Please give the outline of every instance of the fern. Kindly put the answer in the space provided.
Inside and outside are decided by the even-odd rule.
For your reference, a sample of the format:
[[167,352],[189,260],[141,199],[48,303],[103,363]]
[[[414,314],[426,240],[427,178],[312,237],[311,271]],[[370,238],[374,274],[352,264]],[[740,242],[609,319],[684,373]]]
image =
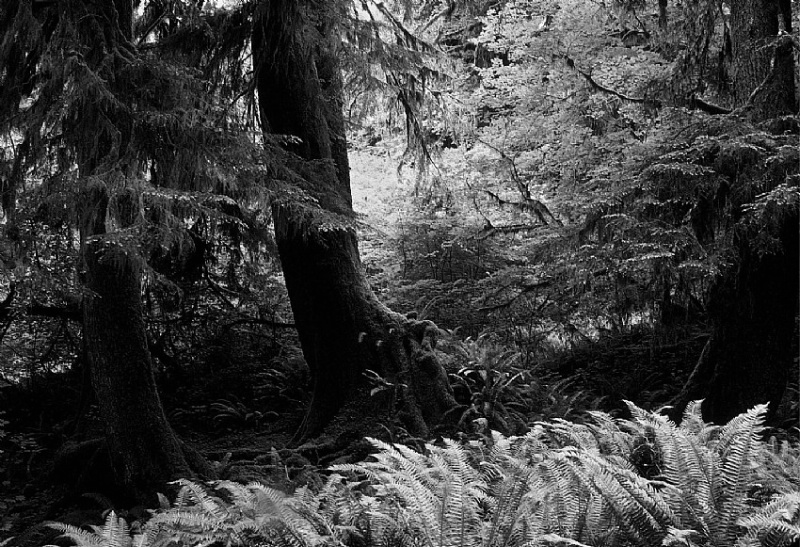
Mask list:
[[717,495],[718,519],[714,522],[718,525],[716,532],[721,545],[731,545],[736,539],[736,524],[746,509],[747,493],[751,486],[751,481],[758,453],[763,449],[760,439],[764,417],[767,411],[767,405],[760,405],[734,418],[722,429],[717,449],[721,461]]
[[242,545],[257,541],[268,545],[301,547],[321,544],[323,540],[318,529],[330,536],[333,526],[320,526],[320,518],[310,518],[315,512],[299,494],[293,497],[258,483],[244,485],[228,481],[218,481],[209,484],[221,495],[211,495],[202,485],[182,479],[174,507],[158,513],[146,524],[151,544],[176,540],[192,545],[209,545],[217,542],[226,545]]
[[739,540],[738,545],[747,546],[761,546],[778,547],[790,544],[800,539],[800,492],[793,492],[778,496],[771,502],[750,515],[739,519],[738,524],[747,530],[747,534]]
[[531,478],[534,470],[529,459],[531,447],[526,441],[536,441],[532,438],[511,440],[495,432],[490,450],[478,443],[465,447],[448,440],[443,447],[426,445],[427,453],[422,454],[401,446],[372,441],[382,451],[374,455],[375,461],[355,465],[337,466],[333,470],[363,474],[376,484],[379,512],[372,512],[371,527],[385,526],[389,522],[407,527],[404,531],[395,530],[390,535],[416,538],[416,544],[439,547],[452,546],[483,545],[488,547],[522,545],[534,539],[538,529],[534,512],[536,495],[530,490]]
[[[78,547],[143,547],[146,543],[146,537],[141,534],[131,535],[129,526],[123,518],[117,516],[112,510],[106,518],[105,523],[101,526],[91,526],[91,531],[82,529],[72,525],[52,522],[46,525],[61,532],[63,537],[69,539]],[[44,547],[57,547],[52,544]]]
[[785,440],[781,442],[772,437],[768,442],[766,448],[762,453],[764,458],[764,465],[757,469],[758,481],[764,492],[769,495],[777,493],[788,493],[800,489],[800,446]]
[[[571,492],[572,505],[565,505],[559,515],[559,522],[573,521],[573,530],[562,528],[558,531],[560,536],[571,536],[578,541],[597,536],[607,530],[617,527],[631,540],[640,545],[650,545],[661,540],[666,535],[666,528],[675,520],[670,508],[651,482],[637,475],[616,458],[606,458],[593,452],[567,447],[551,455],[552,465],[547,465],[548,469],[557,478],[549,488],[556,487],[558,497],[563,498],[565,492]],[[571,519],[564,511],[576,511]],[[584,515],[582,520],[576,520],[577,515]]]
[[[379,495],[379,512],[391,508],[393,514],[380,517],[382,522],[405,523],[407,535],[417,538],[422,545],[441,546],[484,545],[488,547],[540,543],[556,537],[573,541],[595,541],[618,533],[638,545],[649,545],[662,539],[675,519],[669,506],[657,490],[657,484],[638,476],[621,455],[602,456],[597,450],[570,446],[552,449],[542,439],[551,441],[555,438],[541,425],[526,437],[509,439],[495,432],[490,450],[473,442],[472,452],[448,440],[443,447],[426,445],[427,454],[422,454],[401,446],[372,441],[381,451],[373,456],[376,461],[333,467],[334,471],[359,474],[370,479]],[[557,433],[556,446],[565,439],[580,440],[584,443],[595,444],[595,438],[587,428],[559,420],[550,431]],[[620,438],[628,435],[615,426]]]
[[534,489],[546,492],[542,510],[542,527],[547,531],[551,531],[561,536],[568,536],[577,535],[579,528],[578,520],[587,513],[588,501],[583,488],[577,482],[571,467],[567,461],[562,458],[547,458],[537,466],[537,474]]
[[[784,546],[800,539],[800,492],[787,474],[797,468],[797,449],[789,444],[768,446],[760,437],[766,406],[758,406],[718,428],[702,421],[700,401],[688,406],[680,427],[664,417],[629,404],[633,420],[615,420],[603,413],[593,413],[591,424],[577,424],[562,420],[538,424],[524,437],[507,437],[495,432],[488,439],[461,444],[451,440],[425,445],[423,451],[370,439],[377,452],[362,463],[333,466],[327,482],[317,491],[302,488],[290,495],[258,483],[240,484],[224,480],[203,485],[182,479],[174,505],[166,503],[142,527],[142,534],[133,534],[124,520],[111,513],[103,526],[87,531],[67,525],[53,525],[80,547],[164,547],[177,542],[186,546],[249,545],[307,547],[322,545],[401,547],[532,547],[536,545],[637,545]],[[656,454],[660,475],[656,481],[640,476],[634,464],[638,443],[643,438]],[[762,481],[776,494],[767,500]]]
[[640,409],[629,402],[628,406],[637,421],[654,429],[657,447],[663,460],[663,479],[670,486],[664,490],[665,498],[676,515],[676,530],[695,530],[708,544],[720,546],[734,545],[740,532],[738,522],[749,508],[748,493],[752,486],[755,468],[763,459],[765,447],[760,438],[766,405],[759,405],[733,419],[721,428],[704,423],[700,414],[701,402],[697,401],[687,406],[681,426],[677,426],[666,418]]
[[370,441],[382,451],[375,455],[376,462],[367,462],[353,466],[335,466],[333,470],[363,472],[384,486],[379,491],[386,498],[396,498],[403,510],[403,518],[411,528],[411,534],[420,538],[423,544],[431,546],[462,545],[468,540],[480,536],[481,521],[478,500],[484,498],[487,484],[468,460],[468,455],[464,448],[449,440],[444,448],[427,445],[429,454],[423,455],[401,445],[390,445],[374,440]]
[[519,443],[515,443],[499,435],[495,435],[493,446],[487,462],[481,462],[488,486],[486,503],[491,517],[485,525],[483,537],[485,546],[518,545],[529,535],[531,529],[536,529],[537,525],[530,520],[530,512],[526,510],[538,502],[538,494],[529,489],[534,471],[530,461],[532,453],[540,453],[544,446],[535,444],[535,439],[530,437]]

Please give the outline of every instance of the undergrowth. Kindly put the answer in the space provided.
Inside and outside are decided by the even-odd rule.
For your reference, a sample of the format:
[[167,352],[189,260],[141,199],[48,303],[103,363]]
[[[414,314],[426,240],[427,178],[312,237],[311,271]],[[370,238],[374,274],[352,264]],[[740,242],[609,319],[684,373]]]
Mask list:
[[86,531],[66,524],[50,523],[79,547],[231,546],[484,546],[587,545],[784,546],[800,539],[800,488],[797,477],[800,453],[795,445],[762,439],[765,405],[757,406],[720,427],[703,422],[698,401],[688,406],[680,425],[628,402],[631,419],[616,419],[603,412],[592,412],[590,422],[579,424],[564,420],[540,422],[526,435],[508,437],[496,432],[466,443],[446,439],[417,451],[403,445],[370,440],[377,452],[367,461],[330,467],[326,483],[316,490],[301,488],[290,494],[256,483],[244,485],[225,480],[203,484],[182,480],[174,503],[161,496],[161,505],[147,520],[130,522],[111,512],[103,525]]

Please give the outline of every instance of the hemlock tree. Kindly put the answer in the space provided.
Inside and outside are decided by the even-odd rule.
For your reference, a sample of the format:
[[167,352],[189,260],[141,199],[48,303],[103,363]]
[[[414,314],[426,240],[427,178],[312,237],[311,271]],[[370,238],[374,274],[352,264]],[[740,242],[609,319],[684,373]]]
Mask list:
[[[85,139],[78,144],[78,173],[83,187],[80,196],[81,267],[86,290],[83,300],[83,335],[94,390],[106,428],[106,437],[116,475],[137,499],[146,499],[171,479],[193,474],[181,444],[166,419],[156,387],[152,359],[148,348],[141,297],[142,258],[119,233],[107,233],[108,186],[114,183],[108,171],[125,168],[116,162],[127,157],[133,130],[130,98],[123,97],[123,86],[128,85],[122,73],[126,64],[135,62],[135,51],[131,49],[133,5],[130,0],[116,0],[112,4],[99,0],[85,3],[76,14],[78,34],[88,46],[84,55],[86,69],[107,81],[107,89],[96,89],[112,96],[98,103],[86,101],[76,113],[82,120],[74,131]],[[128,219],[116,218],[120,228],[129,228]],[[94,142],[85,138],[94,134]],[[101,120],[109,120],[104,128]]]
[[[359,256],[350,189],[350,180],[342,105],[342,86],[337,57],[339,40],[336,22],[347,16],[347,3],[312,0],[261,0],[256,11],[252,41],[260,117],[265,135],[281,142],[292,157],[288,161],[298,177],[305,199],[280,199],[273,206],[276,240],[304,355],[312,373],[314,385],[311,404],[297,439],[305,439],[319,433],[338,414],[362,420],[375,413],[392,418],[395,411],[412,434],[427,435],[455,403],[446,374],[434,355],[437,329],[428,322],[415,320],[391,311],[379,302],[367,282]],[[363,374],[368,370],[374,370],[393,386],[372,398]]]
[[[213,100],[204,101],[200,93],[206,88],[186,71],[138,48],[133,39],[133,0],[66,0],[55,2],[13,0],[0,5],[0,133],[14,145],[11,174],[3,183],[3,203],[6,216],[6,234],[14,234],[17,221],[16,202],[21,194],[34,203],[56,200],[59,208],[73,209],[80,247],[79,273],[84,281],[83,316],[84,344],[116,477],[132,497],[144,502],[169,480],[198,473],[213,474],[208,464],[180,442],[167,422],[157,391],[146,337],[141,298],[143,272],[149,268],[140,251],[146,234],[171,232],[159,219],[170,218],[169,208],[148,203],[143,191],[149,187],[147,172],[169,172],[175,159],[176,134],[190,133],[192,142],[203,143],[204,149],[230,149],[213,124],[206,123]],[[193,159],[195,178],[209,179],[202,166],[203,153],[199,150]]]

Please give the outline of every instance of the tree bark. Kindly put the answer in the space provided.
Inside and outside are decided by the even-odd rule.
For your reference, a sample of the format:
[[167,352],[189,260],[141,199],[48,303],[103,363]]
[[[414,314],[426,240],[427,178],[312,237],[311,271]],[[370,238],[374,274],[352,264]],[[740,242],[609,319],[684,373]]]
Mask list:
[[[752,116],[758,120],[797,112],[797,100],[795,91],[793,46],[789,35],[779,36],[780,20],[786,16],[777,0],[731,0],[731,31],[733,62],[733,82],[736,108],[746,106],[752,109]],[[792,10],[789,4],[786,10]],[[783,30],[790,32],[791,28]]]
[[667,0],[658,0],[659,13],[658,17],[658,21],[659,29],[663,32],[667,31],[668,17],[667,12],[668,4]]
[[[274,0],[263,3],[253,34],[260,113],[265,133],[284,136],[284,148],[297,157],[292,169],[303,178],[302,188],[319,206],[295,200],[276,203],[273,208],[276,239],[304,355],[313,376],[313,397],[297,439],[304,440],[319,434],[338,414],[361,420],[348,426],[366,433],[370,417],[400,417],[410,432],[425,436],[455,402],[445,372],[434,356],[436,328],[431,323],[412,321],[380,304],[366,281],[351,220],[353,216],[342,104],[341,81],[336,56],[336,42],[329,28],[332,21],[331,5],[307,0]],[[377,397],[370,397],[363,373],[370,368],[394,385]]]
[[[316,435],[344,406],[354,403],[363,420],[370,416],[388,421],[399,417],[410,432],[424,436],[430,434],[430,426],[440,423],[444,414],[454,404],[446,374],[434,356],[437,329],[429,322],[411,320],[388,309],[379,302],[367,283],[359,257],[355,233],[348,230],[321,231],[309,226],[299,226],[289,205],[275,209],[275,227],[281,261],[304,354],[313,375],[313,397],[297,439],[304,439]],[[363,373],[368,369],[374,370],[395,385],[370,403]],[[367,431],[366,420],[361,426]],[[376,414],[379,405],[383,410]]]
[[135,253],[110,237],[93,237],[85,242],[82,253],[85,270],[86,295],[83,304],[84,334],[90,365],[92,382],[106,430],[107,442],[117,478],[128,490],[128,494],[138,501],[151,501],[155,493],[164,490],[168,481],[194,474],[185,456],[183,447],[173,432],[164,414],[156,386],[151,358],[148,350],[141,298],[141,281],[140,260]]

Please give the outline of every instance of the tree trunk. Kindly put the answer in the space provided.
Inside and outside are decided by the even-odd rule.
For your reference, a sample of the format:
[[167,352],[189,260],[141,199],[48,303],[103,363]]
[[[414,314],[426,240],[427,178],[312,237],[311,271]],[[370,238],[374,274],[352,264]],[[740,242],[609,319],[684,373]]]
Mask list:
[[[100,130],[92,146],[92,135],[84,135],[85,143],[78,143],[79,172],[84,185],[78,200],[78,219],[81,242],[80,265],[86,291],[83,300],[83,336],[92,383],[106,431],[106,440],[117,480],[136,502],[153,503],[156,492],[165,491],[168,480],[195,475],[193,471],[208,475],[214,474],[203,458],[184,447],[174,434],[165,416],[155,382],[152,360],[148,349],[142,304],[141,259],[131,241],[105,232],[110,199],[106,185],[98,179],[98,174],[118,162],[131,135],[126,109],[119,107],[112,111],[91,112],[92,108],[104,108],[93,104],[82,116],[89,121],[107,117],[119,131],[120,139],[116,146]],[[86,62],[94,68],[103,62],[108,50],[128,45],[131,36],[133,5],[131,0],[85,0],[86,24],[105,23],[101,39],[94,38],[85,55]],[[128,227],[136,215],[117,207],[117,224]],[[114,93],[120,84],[110,79],[109,92]]]
[[774,414],[783,397],[794,362],[793,341],[795,335],[795,320],[800,296],[797,264],[800,260],[798,229],[798,217],[796,213],[783,219],[780,235],[781,251],[763,255],[757,247],[759,243],[746,236],[737,236],[737,266],[716,283],[709,300],[709,311],[713,326],[712,335],[692,375],[677,400],[676,410],[680,411],[689,401],[704,398],[703,414],[706,421],[721,424],[758,404],[770,402],[770,417]]
[[132,250],[110,237],[93,237],[85,242],[82,253],[85,270],[86,295],[83,302],[84,334],[91,372],[92,382],[106,430],[107,442],[117,478],[137,501],[150,501],[156,492],[165,490],[167,481],[193,475],[180,442],[174,434],[164,414],[156,386],[151,358],[148,350],[141,298],[141,275],[139,259]]
[[[356,404],[355,412],[389,421],[398,416],[410,432],[423,436],[429,434],[429,427],[440,422],[453,401],[446,375],[434,356],[437,329],[428,322],[410,320],[388,309],[379,302],[368,285],[360,262],[355,233],[344,229],[325,231],[309,226],[299,226],[289,205],[275,208],[275,228],[284,275],[305,357],[313,374],[313,398],[297,439],[307,438],[320,432],[339,410],[351,403]],[[370,368],[395,385],[369,404],[363,373]],[[378,405],[383,409],[380,416],[375,414]]]
[[[797,101],[795,90],[793,48],[789,28],[784,29],[787,33],[779,37],[781,19],[792,21],[790,16],[787,20],[777,0],[731,0],[731,30],[733,61],[733,81],[736,107],[750,106],[754,119],[759,120],[797,112]],[[784,9],[791,10],[790,4]]]
[[[332,20],[329,4],[290,0],[264,2],[253,35],[260,113],[265,132],[284,136],[284,147],[299,158],[291,168],[304,179],[300,186],[319,206],[296,200],[279,202],[273,206],[276,237],[287,287],[304,354],[314,379],[312,402],[296,439],[303,440],[319,434],[337,414],[359,421],[341,425],[367,434],[369,417],[400,417],[412,434],[427,435],[454,403],[446,373],[433,355],[436,329],[431,323],[410,320],[380,304],[365,279],[354,229],[342,104],[342,88],[336,56],[336,42],[328,28]],[[394,385],[376,397],[370,397],[363,373],[370,368]]]
[[[767,251],[753,233],[740,223],[734,226],[733,266],[718,279],[709,297],[709,314],[712,324],[712,335],[684,389],[675,402],[676,415],[691,400],[705,398],[703,410],[705,419],[720,424],[758,404],[769,402],[772,417],[784,394],[794,359],[792,351],[799,294],[798,287],[798,216],[796,211],[781,218],[777,233],[781,249]],[[791,43],[778,36],[780,11],[777,2],[770,0],[732,0],[731,5],[731,24],[737,107],[745,107],[757,122],[797,111]],[[746,184],[745,180],[732,180],[731,184]],[[739,210],[743,203],[733,204],[732,209]]]

